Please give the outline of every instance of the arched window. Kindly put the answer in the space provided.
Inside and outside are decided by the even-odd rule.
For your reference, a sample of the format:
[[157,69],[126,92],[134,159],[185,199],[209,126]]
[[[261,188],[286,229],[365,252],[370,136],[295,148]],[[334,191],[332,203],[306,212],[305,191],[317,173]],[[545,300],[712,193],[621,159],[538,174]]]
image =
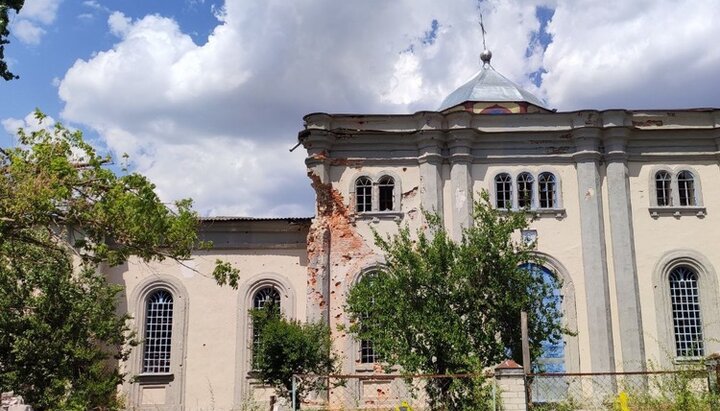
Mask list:
[[496,199],[496,208],[508,208],[512,207],[512,180],[509,174],[503,173],[499,174],[495,177]]
[[531,208],[533,205],[533,195],[534,191],[533,187],[534,179],[532,175],[528,173],[521,173],[517,178],[517,184],[518,206],[520,208]]
[[[546,372],[566,372],[565,361],[565,342],[562,340],[555,342],[547,340],[541,342],[542,351],[536,360],[534,365],[539,371]],[[529,263],[522,266],[536,277],[542,278],[544,284],[548,287],[552,287],[552,296],[546,297],[543,302],[545,306],[549,306],[554,305],[558,312],[563,312],[562,301],[563,301],[562,290],[555,286],[558,284],[554,273],[546,267],[535,264]]]
[[669,273],[669,281],[675,345],[677,357],[702,357],[704,353],[703,336],[700,308],[698,277],[696,272],[687,266],[678,266]]
[[671,193],[671,175],[667,171],[661,170],[656,173],[655,178],[656,188],[657,206],[672,206]]
[[147,299],[146,308],[143,360],[142,372],[150,374],[166,373],[170,373],[171,349],[173,317],[173,296],[169,291],[162,289],[153,292]]
[[394,208],[394,194],[395,182],[393,178],[389,176],[384,176],[378,181],[379,197],[379,211],[392,211]]
[[[279,309],[281,306],[281,297],[279,292],[274,286],[267,286],[258,290],[253,297],[253,308],[257,310],[263,309],[271,305]],[[260,334],[261,330],[257,327],[253,326],[253,351],[253,357],[257,351],[255,348],[260,344]]]
[[686,170],[682,170],[677,174],[678,190],[679,200],[680,206],[696,206],[695,185],[694,177],[691,172]]
[[371,180],[367,177],[359,177],[355,183],[355,192],[356,208],[356,212],[367,212],[371,211],[372,207],[372,184]]
[[[359,355],[361,364],[373,364],[379,361],[380,359],[378,355],[375,351],[371,340],[361,339],[360,342],[360,349]],[[362,275],[359,281],[364,282],[372,282],[377,276],[377,271],[369,271]],[[360,326],[362,329],[363,321],[369,320],[369,313],[364,313],[360,319]],[[373,297],[372,304],[374,305],[375,302]]]
[[539,191],[539,208],[545,208],[550,209],[558,207],[556,178],[552,173],[544,172],[539,175],[538,181]]

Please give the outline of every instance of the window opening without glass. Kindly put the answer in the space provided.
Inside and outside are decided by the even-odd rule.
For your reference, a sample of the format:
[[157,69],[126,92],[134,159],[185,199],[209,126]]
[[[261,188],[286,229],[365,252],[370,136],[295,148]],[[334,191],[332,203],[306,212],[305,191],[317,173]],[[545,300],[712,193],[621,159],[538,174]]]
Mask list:
[[496,208],[510,208],[512,205],[512,200],[511,196],[512,190],[512,182],[511,178],[509,174],[504,173],[498,175],[495,177],[496,193]]
[[378,183],[379,195],[379,211],[393,211],[394,193],[394,178],[387,176],[385,176],[380,179]]
[[[360,339],[360,362],[363,364],[372,364],[378,362],[380,359],[374,348],[372,341],[365,339]],[[371,282],[377,276],[377,272],[371,271],[364,274],[360,280],[364,282]],[[360,319],[360,327],[363,328],[363,322],[366,322],[370,318],[369,313],[364,312]],[[371,303],[375,303],[374,296]]]
[[557,208],[557,188],[555,175],[545,172],[540,174],[538,179],[539,191],[539,208]]
[[671,175],[666,171],[657,171],[655,178],[656,186],[656,190],[657,206],[669,206],[672,204],[671,195]]
[[517,177],[518,197],[518,208],[531,208],[533,205],[533,186],[534,180],[532,175],[528,173],[522,173]]
[[142,373],[170,373],[170,367],[173,314],[173,298],[171,293],[165,290],[159,290],[154,292],[148,297],[146,307],[145,332],[143,362]]
[[678,187],[679,201],[681,206],[696,206],[695,196],[695,192],[694,177],[692,173],[688,171],[684,170],[678,173],[677,182],[678,180]]
[[680,266],[670,271],[669,280],[676,353],[676,357],[702,357],[704,354],[703,337],[699,297],[698,278],[696,272],[685,266]]

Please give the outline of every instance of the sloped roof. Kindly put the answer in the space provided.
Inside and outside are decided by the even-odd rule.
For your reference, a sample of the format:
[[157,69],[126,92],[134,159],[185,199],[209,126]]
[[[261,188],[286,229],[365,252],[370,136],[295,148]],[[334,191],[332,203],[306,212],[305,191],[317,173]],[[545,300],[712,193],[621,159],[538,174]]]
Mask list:
[[484,65],[474,77],[447,96],[439,107],[438,111],[443,111],[466,102],[524,102],[549,110],[543,101],[518,85],[508,79],[499,73],[488,63]]

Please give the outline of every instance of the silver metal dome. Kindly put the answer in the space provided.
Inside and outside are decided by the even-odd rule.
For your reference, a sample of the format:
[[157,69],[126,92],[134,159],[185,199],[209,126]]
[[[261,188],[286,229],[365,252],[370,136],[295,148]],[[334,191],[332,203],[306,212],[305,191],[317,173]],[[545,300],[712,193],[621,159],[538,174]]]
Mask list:
[[[500,74],[489,63],[492,54],[488,51],[487,55],[483,51],[481,58],[485,64],[473,78],[454,91],[444,99],[437,111],[443,111],[466,102],[524,102],[549,110],[543,101],[529,92]],[[486,63],[484,58],[488,58]]]

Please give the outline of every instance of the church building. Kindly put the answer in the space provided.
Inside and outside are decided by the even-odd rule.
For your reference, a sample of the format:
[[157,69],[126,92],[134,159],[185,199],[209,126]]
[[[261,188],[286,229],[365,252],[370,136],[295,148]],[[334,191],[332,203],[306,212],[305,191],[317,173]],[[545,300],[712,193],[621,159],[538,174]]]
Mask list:
[[[522,237],[533,242],[546,263],[543,272],[561,277],[564,320],[578,335],[569,336],[542,359],[553,372],[603,372],[644,370],[649,361],[667,368],[720,350],[720,288],[715,268],[720,266],[720,109],[627,110],[623,109],[558,112],[492,68],[490,52],[484,51],[478,74],[451,94],[435,110],[404,114],[308,114],[297,139],[307,153],[308,182],[316,191],[316,214],[311,218],[209,217],[201,221],[201,237],[214,243],[213,249],[197,251],[188,262],[143,263],[136,260],[108,270],[109,277],[127,288],[121,308],[131,314],[142,343],[123,366],[131,379],[124,388],[131,410],[160,410],[241,409],[248,398],[264,398],[269,391],[252,378],[250,363],[255,334],[247,310],[275,300],[288,318],[326,321],[332,330],[336,352],[341,355],[343,374],[377,373],[377,358],[369,342],[355,340],[338,326],[350,324],[342,308],[350,287],[384,261],[371,232],[395,233],[400,223],[413,230],[423,225],[423,210],[436,210],[455,239],[471,222],[472,202],[483,189],[497,208],[529,209],[535,217]],[[217,258],[230,262],[242,272],[239,288],[220,287],[209,274]]]

